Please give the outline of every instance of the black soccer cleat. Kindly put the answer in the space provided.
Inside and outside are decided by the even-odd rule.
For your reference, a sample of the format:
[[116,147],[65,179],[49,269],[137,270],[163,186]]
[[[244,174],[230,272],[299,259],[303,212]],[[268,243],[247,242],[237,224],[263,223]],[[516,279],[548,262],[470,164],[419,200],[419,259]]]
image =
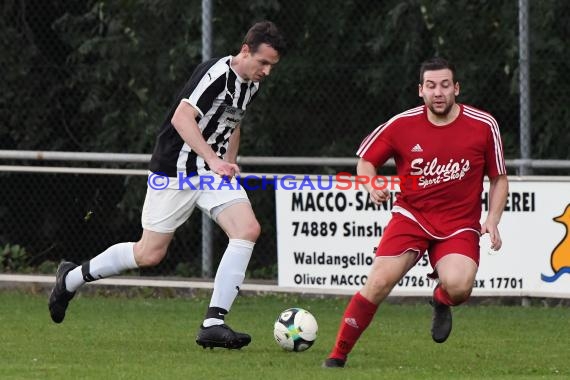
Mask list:
[[70,301],[76,293],[67,291],[65,285],[65,279],[68,273],[78,265],[71,262],[62,261],[59,265],[56,272],[56,280],[55,285],[51,292],[48,305],[51,318],[55,323],[60,323],[64,320],[66,311]]
[[345,366],[346,360],[344,360],[336,358],[328,358],[323,362],[322,367],[325,368],[342,368]]
[[431,303],[433,307],[433,312],[431,332],[433,340],[438,343],[442,343],[446,341],[450,334],[452,329],[452,318],[451,307],[447,305],[440,303],[433,299],[430,303]]
[[196,343],[204,348],[209,348],[220,347],[230,349],[240,349],[243,347],[248,345],[251,341],[251,336],[247,334],[233,331],[230,327],[225,324],[217,325],[206,327],[201,326],[198,334],[196,338]]

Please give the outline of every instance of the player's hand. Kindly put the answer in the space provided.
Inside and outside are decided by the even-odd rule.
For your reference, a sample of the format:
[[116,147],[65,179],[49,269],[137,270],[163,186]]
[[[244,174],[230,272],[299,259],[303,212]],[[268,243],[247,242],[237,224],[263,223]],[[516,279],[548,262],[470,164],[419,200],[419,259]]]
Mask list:
[[240,174],[240,170],[237,164],[233,164],[223,160],[218,157],[216,160],[208,164],[213,172],[226,179],[230,180],[234,177]]
[[497,224],[488,222],[490,221],[486,221],[482,224],[481,231],[481,235],[485,235],[484,234],[489,232],[491,245],[490,249],[497,251],[501,248],[502,244],[502,240],[499,232]]
[[388,189],[375,189],[371,187],[369,191],[370,198],[374,204],[379,205],[381,204],[390,198],[390,193]]

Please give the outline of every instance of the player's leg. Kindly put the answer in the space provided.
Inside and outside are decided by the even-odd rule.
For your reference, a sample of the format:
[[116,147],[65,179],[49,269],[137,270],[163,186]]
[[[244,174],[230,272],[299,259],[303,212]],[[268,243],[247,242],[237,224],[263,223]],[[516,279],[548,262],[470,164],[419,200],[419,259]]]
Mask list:
[[438,287],[441,291],[442,296],[451,304],[458,305],[465,302],[469,297],[472,291],[473,286],[478,267],[474,261],[468,257],[460,254],[449,254],[442,258],[437,266],[439,277],[439,283]]
[[415,264],[427,247],[427,240],[424,233],[415,223],[404,217],[396,214],[387,226],[377,251],[377,255],[375,259],[365,285],[361,290],[352,297],[345,311],[341,321],[334,346],[327,359],[323,364],[324,367],[344,367],[348,355],[361,335],[373,319],[379,305],[388,295],[396,284],[409,270]]
[[260,234],[260,226],[256,218],[249,202],[242,202],[231,205],[221,212],[217,217],[217,221],[220,226],[227,234],[229,241],[216,272],[214,283],[214,289],[210,305],[217,309],[212,315],[214,321],[205,320],[205,327],[209,324],[218,324],[223,323],[223,318],[220,313],[227,313],[230,309],[235,299],[244,280],[247,267],[250,260],[255,243]]
[[464,232],[452,238],[441,242],[435,243],[430,252],[430,257],[440,281],[434,290],[432,303],[433,307],[433,315],[431,332],[433,340],[438,343],[442,343],[446,341],[452,331],[452,316],[451,307],[464,303],[470,296],[478,268],[479,254],[478,235],[473,232]]
[[385,299],[396,284],[409,270],[417,262],[418,252],[410,250],[397,257],[376,257],[366,283],[361,290],[354,295],[346,308],[341,321],[333,349],[324,364],[325,367],[343,367],[349,354],[359,338],[372,320],[380,303]]
[[65,312],[69,303],[79,288],[86,283],[117,275],[127,270],[141,267],[157,265],[165,255],[173,233],[164,234],[144,229],[141,240],[136,243],[130,242],[118,243],[108,248],[103,252],[80,265],[65,261],[60,264],[56,273],[56,283],[50,295],[49,306],[50,314],[54,323],[61,323],[65,317]]
[[116,275],[130,269],[157,265],[165,256],[175,230],[180,225],[188,218],[194,206],[196,198],[195,192],[169,189],[157,190],[149,188],[147,192],[141,218],[143,229],[142,237],[137,243],[129,242],[115,244],[93,258],[80,265],[65,261],[60,264],[56,273],[56,283],[50,295],[48,305],[52,320],[57,323],[61,323],[65,317],[65,313],[69,303],[79,288],[86,283]]
[[216,190],[205,192],[198,202],[199,207],[209,212],[212,217],[228,236],[229,241],[216,272],[213,292],[210,303],[196,340],[198,344],[204,347],[211,347],[240,348],[250,343],[251,337],[247,334],[234,331],[225,324],[225,318],[237,296],[244,280],[247,267],[256,241],[260,234],[260,226],[255,216],[245,191],[235,189],[233,190]]

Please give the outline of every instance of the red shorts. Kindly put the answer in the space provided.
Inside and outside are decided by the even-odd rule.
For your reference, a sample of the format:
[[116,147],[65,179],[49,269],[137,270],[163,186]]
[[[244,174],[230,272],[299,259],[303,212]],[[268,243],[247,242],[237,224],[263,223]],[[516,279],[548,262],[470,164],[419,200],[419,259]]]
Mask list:
[[[394,213],[392,218],[385,229],[376,252],[376,256],[399,256],[410,250],[417,251],[417,256],[416,261],[420,260],[426,250],[428,251],[429,260],[432,268],[436,267],[438,261],[443,257],[449,254],[460,254],[471,258],[478,267],[479,263],[480,251],[479,244],[480,236],[475,231],[469,230],[458,233],[446,239],[436,239],[425,231],[419,224],[407,217],[399,213]],[[433,275],[437,278],[437,273]]]

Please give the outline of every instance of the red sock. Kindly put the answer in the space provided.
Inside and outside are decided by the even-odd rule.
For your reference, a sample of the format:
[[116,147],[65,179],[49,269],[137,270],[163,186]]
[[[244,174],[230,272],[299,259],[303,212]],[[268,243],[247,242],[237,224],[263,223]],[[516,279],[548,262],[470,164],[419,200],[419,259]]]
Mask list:
[[362,333],[368,326],[372,320],[377,310],[378,306],[369,301],[358,292],[351,299],[344,313],[336,339],[335,345],[329,357],[339,359],[345,360]]
[[434,291],[433,296],[433,297],[438,303],[450,306],[455,306],[459,303],[454,302],[450,297],[448,293],[443,289],[442,289],[440,285],[437,285]]

